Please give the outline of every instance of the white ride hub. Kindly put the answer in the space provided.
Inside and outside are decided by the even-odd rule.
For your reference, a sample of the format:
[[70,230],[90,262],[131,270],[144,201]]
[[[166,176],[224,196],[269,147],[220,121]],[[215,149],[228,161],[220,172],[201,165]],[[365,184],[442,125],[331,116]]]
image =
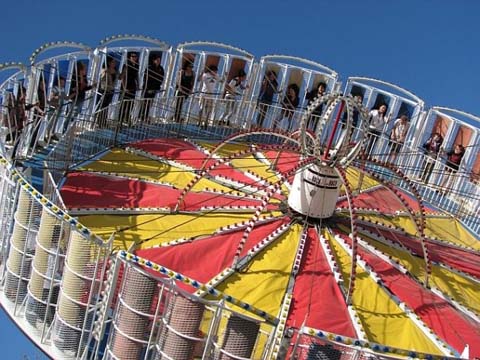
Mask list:
[[332,216],[334,212],[339,194],[341,182],[334,168],[313,164],[303,169],[295,175],[293,183],[288,200],[289,207],[299,213],[312,218],[327,218]]

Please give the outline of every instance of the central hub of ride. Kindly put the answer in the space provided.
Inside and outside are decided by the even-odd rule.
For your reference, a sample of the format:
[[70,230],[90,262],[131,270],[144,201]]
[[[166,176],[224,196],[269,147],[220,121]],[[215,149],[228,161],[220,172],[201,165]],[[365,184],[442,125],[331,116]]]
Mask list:
[[[295,174],[292,187],[288,199],[288,204],[290,208],[304,216],[316,219],[323,219],[331,217],[334,213],[342,182],[338,172],[340,168],[345,169],[357,157],[364,141],[368,116],[368,112],[361,104],[357,97],[345,96],[338,94],[330,94],[317,98],[302,117],[300,129],[300,142],[302,149],[303,158],[314,157],[314,162],[304,167]],[[321,117],[312,118],[315,109],[326,104],[326,109]],[[307,124],[312,122],[313,118],[317,123],[313,129],[307,129]]]
[[292,187],[288,199],[288,203],[290,207],[297,212],[308,217],[325,219],[332,216],[334,212],[339,194],[341,181],[334,168],[327,166],[312,164],[303,169],[295,175]]

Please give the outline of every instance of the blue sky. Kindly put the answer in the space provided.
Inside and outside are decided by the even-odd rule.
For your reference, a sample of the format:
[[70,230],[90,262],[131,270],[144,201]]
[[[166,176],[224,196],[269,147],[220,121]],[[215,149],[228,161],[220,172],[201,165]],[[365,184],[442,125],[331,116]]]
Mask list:
[[[60,40],[78,41],[93,46],[108,35],[123,34],[144,34],[175,44],[187,41],[204,40],[227,43],[245,49],[258,57],[268,54],[294,55],[319,62],[336,70],[344,80],[349,76],[366,76],[381,79],[398,85],[413,92],[431,106],[436,105],[451,107],[480,115],[480,96],[477,87],[480,81],[480,58],[478,22],[480,18],[480,0],[375,0],[255,1],[247,0],[238,2],[213,0],[206,2],[189,0],[123,1],[91,1],[15,0],[2,7],[0,34],[0,62],[13,61],[27,62],[31,53],[43,43]],[[33,359],[40,355],[5,318],[0,310],[0,346],[3,358],[19,359],[26,355]]]

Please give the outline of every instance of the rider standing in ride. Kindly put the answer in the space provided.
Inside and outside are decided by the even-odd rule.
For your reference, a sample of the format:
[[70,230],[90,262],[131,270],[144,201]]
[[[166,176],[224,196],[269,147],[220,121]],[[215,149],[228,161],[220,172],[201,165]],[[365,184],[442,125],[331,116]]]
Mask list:
[[[201,76],[202,88],[200,96],[200,109],[198,117],[198,126],[202,126],[206,128],[208,124],[213,113],[215,102],[214,96],[215,96],[218,90],[218,84],[224,80],[219,78],[217,71],[218,69],[216,65],[209,65],[211,66],[206,66],[203,75]],[[207,120],[203,121],[203,116],[205,114],[206,119]]]
[[238,100],[242,98],[244,90],[247,89],[248,86],[246,82],[246,74],[244,70],[240,69],[236,77],[235,77],[227,84],[225,97],[226,103],[225,108],[225,112],[222,118],[222,123],[230,126],[230,121],[233,115],[237,113],[238,107]]

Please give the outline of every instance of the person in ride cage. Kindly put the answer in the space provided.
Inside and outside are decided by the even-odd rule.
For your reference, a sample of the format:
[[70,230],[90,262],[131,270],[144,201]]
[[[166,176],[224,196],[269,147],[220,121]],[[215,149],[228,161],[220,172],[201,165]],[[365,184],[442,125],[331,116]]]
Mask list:
[[242,98],[244,90],[246,90],[248,86],[246,82],[246,74],[244,70],[240,69],[237,75],[227,84],[225,94],[225,98],[226,102],[224,114],[222,118],[222,123],[230,126],[230,121],[232,117],[237,113],[238,109],[238,100]]
[[65,91],[65,78],[63,77],[59,77],[52,89],[48,104],[49,104],[51,110],[55,111],[62,107],[65,102],[67,98]]
[[183,105],[185,101],[192,92],[195,80],[195,74],[193,70],[193,64],[189,61],[185,61],[177,77],[176,96],[175,113],[174,118],[176,122],[182,122],[181,116]]
[[[42,121],[45,113],[45,84],[42,77],[37,88],[37,101],[33,104],[26,104],[26,89],[22,86],[19,91],[15,107],[16,128],[17,136],[21,133],[27,124],[32,129],[29,146],[32,147],[36,145],[36,141],[41,121]],[[16,153],[16,145],[13,152]]]
[[[360,113],[358,109],[354,107],[353,106],[352,115],[351,113],[352,123],[353,128],[357,128],[359,124],[359,117]],[[362,105],[363,99],[363,95],[360,93],[356,93],[358,94],[353,95],[353,101],[359,105]],[[346,126],[347,120],[348,115],[346,110],[345,109],[343,115],[341,119],[341,124],[342,128]]]
[[87,78],[87,68],[84,62],[80,61],[77,61],[71,81],[69,98],[72,100],[73,108],[73,115],[80,114],[86,94],[86,92],[92,89],[94,85],[88,85]]
[[100,78],[100,94],[101,102],[99,108],[102,109],[109,106],[109,105],[113,99],[115,87],[115,84],[119,75],[117,68],[117,62],[115,58],[108,56],[106,63],[106,67],[102,70]]
[[263,127],[263,124],[268,110],[273,100],[273,96],[281,91],[277,89],[278,85],[276,72],[269,70],[264,77],[262,81],[260,92],[258,99],[258,113],[256,121],[256,125],[259,127]]
[[404,114],[399,117],[399,118],[395,120],[394,125],[391,131],[390,136],[390,149],[389,162],[395,162],[397,155],[402,147],[405,141],[409,126],[408,116]]
[[[198,117],[198,126],[202,126],[206,128],[213,114],[215,102],[214,97],[218,91],[218,84],[223,81],[217,74],[218,69],[216,65],[211,65],[205,67],[204,73],[202,75],[200,80],[202,84],[201,92],[200,97],[200,109]],[[205,115],[205,121],[202,120]]]
[[[33,129],[30,140],[30,147],[39,146],[38,140],[39,136],[39,132],[43,132],[45,129],[45,119],[44,119],[46,104],[47,106],[47,98],[45,82],[44,78],[43,73],[38,82],[36,98],[36,103],[30,107],[25,105],[25,109],[28,110],[32,109],[32,112],[29,118],[28,117],[30,127]],[[27,117],[24,119],[27,120]],[[23,91],[26,92],[26,90]]]
[[12,92],[7,92],[5,105],[6,111],[2,112],[2,126],[10,130],[8,133],[5,140],[8,143],[15,143],[15,141],[22,130],[25,122],[25,118],[24,114],[25,110],[24,101],[16,100],[22,95],[20,93],[17,99]]
[[120,76],[121,76],[123,88],[123,99],[128,101],[123,103],[123,118],[127,124],[131,124],[130,117],[131,110],[133,109],[133,99],[135,99],[136,92],[138,89],[138,76],[139,68],[138,57],[139,59],[138,53],[134,52],[129,52],[127,55],[127,61],[123,68]]
[[53,138],[58,139],[54,133],[55,128],[56,129],[58,120],[62,113],[62,111],[67,103],[68,97],[65,90],[65,84],[66,82],[64,77],[60,77],[55,80],[55,84],[52,89],[48,103],[49,107],[48,112],[46,117],[47,121],[44,138],[46,139]]
[[454,177],[458,170],[461,162],[465,153],[465,149],[463,145],[457,143],[454,148],[446,153],[447,156],[445,169],[445,173],[443,177],[443,180],[440,187],[440,191],[445,192],[449,191],[450,187],[453,185]]
[[384,126],[388,123],[387,110],[388,108],[386,104],[381,104],[378,109],[374,109],[370,111],[369,116],[369,124],[367,136],[368,141],[366,149],[366,154],[371,155],[372,150],[378,142],[383,132]]
[[144,118],[148,118],[150,108],[157,92],[161,89],[164,79],[165,74],[164,69],[161,64],[161,57],[158,53],[151,56],[149,66],[145,74],[145,79],[144,83],[145,89],[144,96],[145,102],[145,106],[143,106],[142,114]]
[[299,103],[299,88],[297,84],[290,84],[287,88],[286,94],[282,101],[282,108],[280,116],[277,120],[273,125],[273,129],[276,129],[277,125],[281,122],[283,118],[287,118],[288,122],[287,131],[290,131],[292,126],[292,121],[294,114],[294,112],[297,107]]
[[[320,82],[316,88],[307,93],[305,97],[308,102],[308,107],[312,103],[318,98],[322,97],[326,92],[326,85],[324,82]],[[321,115],[323,111],[323,103],[315,108],[312,113],[308,120],[307,124],[307,128],[315,132]]]
[[435,132],[423,145],[424,153],[426,157],[423,164],[423,171],[421,176],[421,180],[426,183],[428,183],[432,172],[435,165],[435,161],[439,154],[443,141],[443,137],[439,133]]
[[9,132],[6,137],[5,141],[13,144],[12,154],[12,158],[16,158],[16,154],[19,143],[20,136],[26,123],[27,118],[26,111],[30,109],[36,105],[26,105],[26,88],[21,87],[18,94],[16,98],[13,93],[8,93],[8,96],[6,105],[7,109],[6,116],[3,120],[3,126],[7,127],[9,128]]

